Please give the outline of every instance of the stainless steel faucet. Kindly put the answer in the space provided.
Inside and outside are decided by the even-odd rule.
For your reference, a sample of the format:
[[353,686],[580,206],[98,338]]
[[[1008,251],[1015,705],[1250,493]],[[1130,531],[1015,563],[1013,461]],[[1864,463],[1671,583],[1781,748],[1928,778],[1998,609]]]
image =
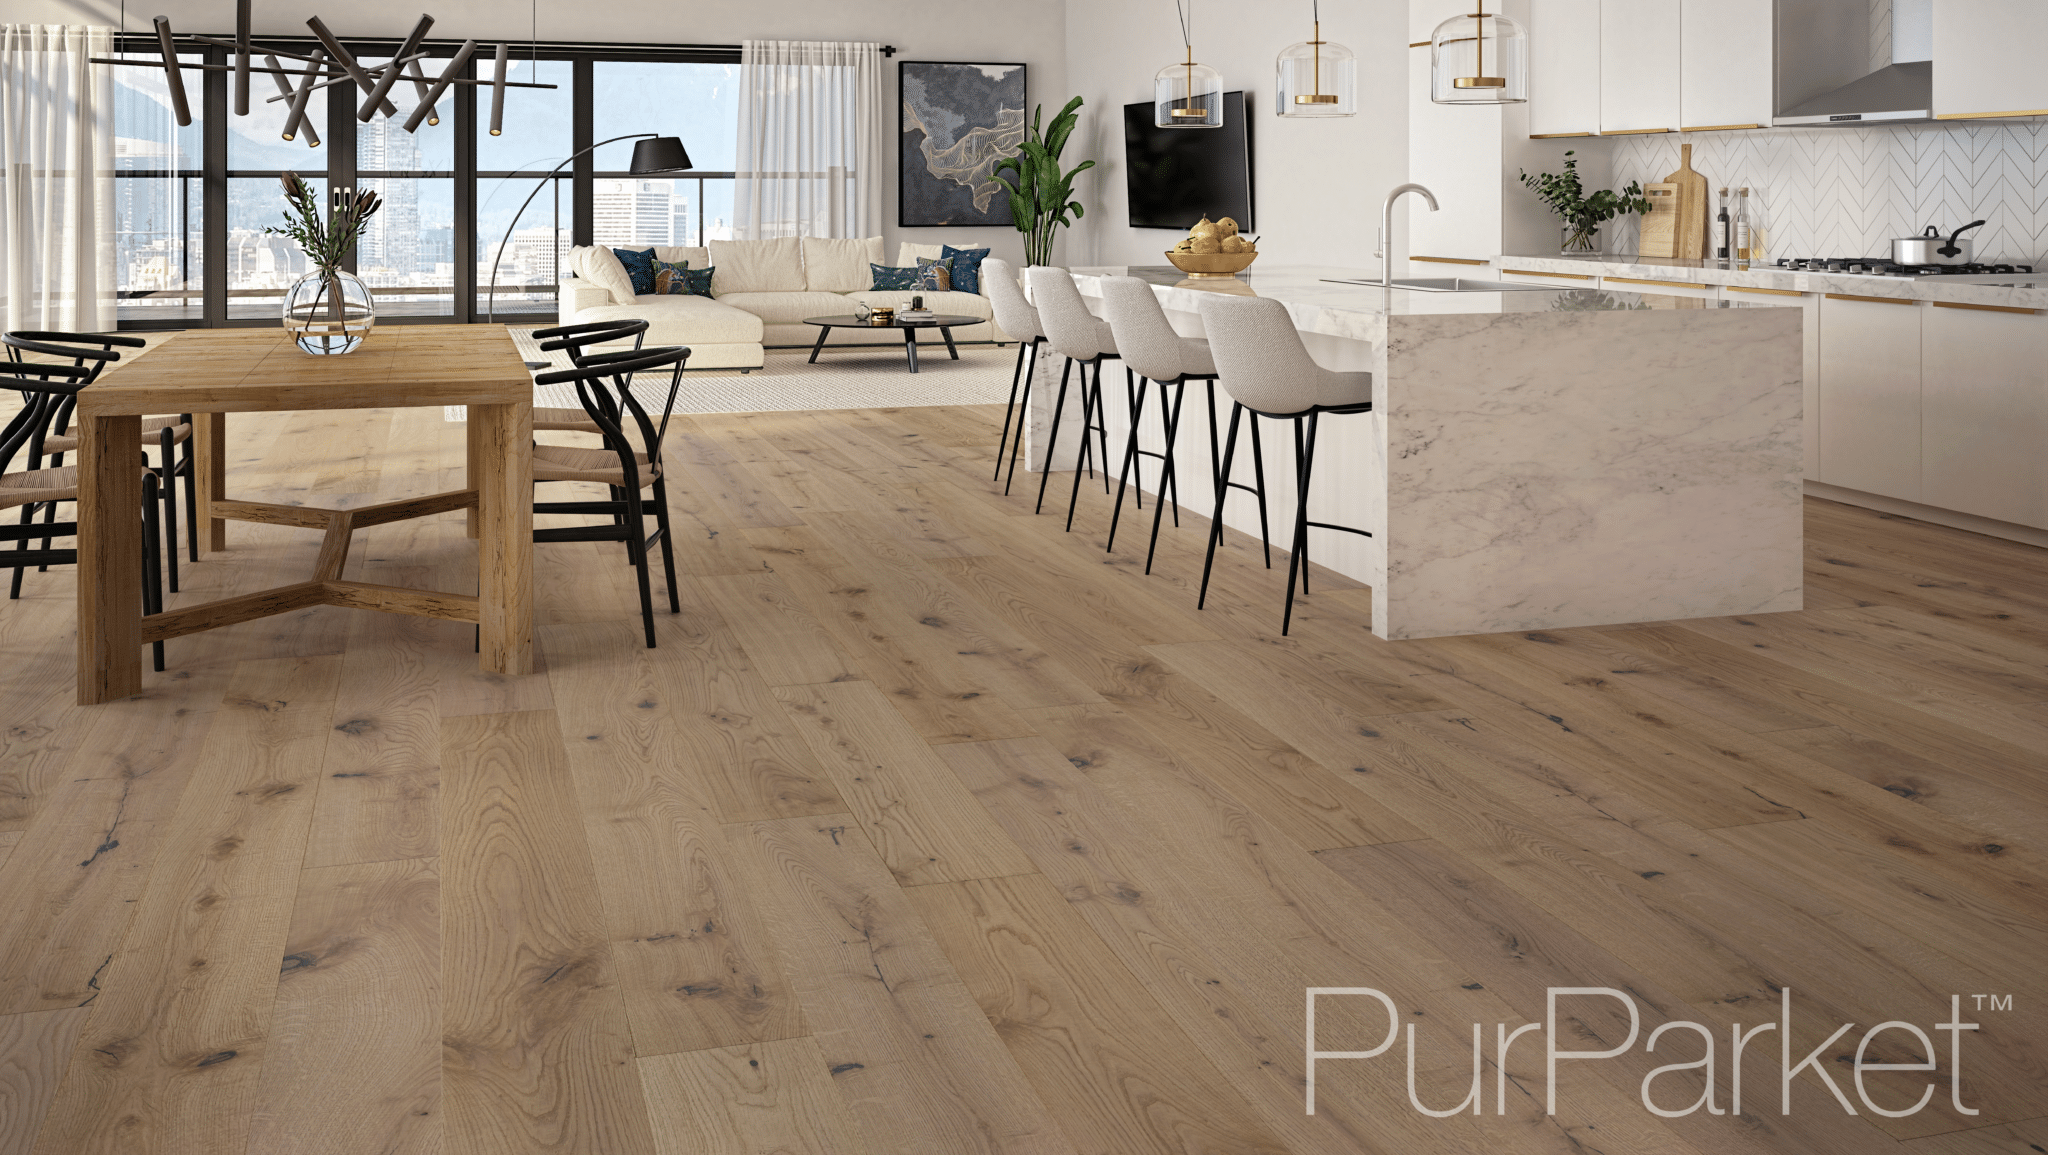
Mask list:
[[1417,193],[1425,198],[1431,211],[1439,211],[1439,205],[1433,193],[1424,186],[1414,183],[1407,183],[1396,187],[1387,195],[1383,208],[1383,216],[1378,245],[1374,255],[1382,259],[1383,265],[1382,287],[1392,287],[1390,242],[1393,210],[1396,202],[1403,194]]

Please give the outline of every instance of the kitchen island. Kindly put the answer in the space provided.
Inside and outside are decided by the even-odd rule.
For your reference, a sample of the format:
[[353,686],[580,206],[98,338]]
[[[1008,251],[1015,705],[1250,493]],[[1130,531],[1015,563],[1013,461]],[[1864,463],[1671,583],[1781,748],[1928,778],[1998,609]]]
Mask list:
[[[1134,275],[1150,281],[1179,332],[1200,336],[1199,304],[1206,292],[1252,293],[1284,301],[1311,354],[1327,368],[1372,372],[1374,412],[1323,420],[1310,518],[1370,529],[1372,538],[1311,530],[1310,557],[1373,588],[1373,633],[1401,639],[1795,610],[1802,607],[1801,311],[1765,301],[1682,309],[1652,295],[1585,289],[1439,294],[1336,282],[1367,277],[1355,270],[1284,266],[1205,285],[1165,267],[1073,269],[1084,296],[1098,296],[1101,275]],[[1187,398],[1178,439],[1179,502],[1204,517],[1212,510],[1210,416],[1199,384]],[[1266,422],[1268,507],[1281,548],[1293,513],[1292,460],[1285,426]],[[1045,355],[1037,372],[1027,448],[1036,463],[1053,408],[1062,359]],[[1120,464],[1129,417],[1116,361],[1104,375],[1112,471]],[[1071,469],[1078,436],[1077,405],[1069,401],[1053,469]],[[1255,503],[1237,494],[1225,512],[1227,525],[1257,534]],[[1158,423],[1148,414],[1141,426],[1141,446],[1159,448]],[[1241,440],[1233,479],[1251,482],[1251,460]],[[1229,381],[1219,381],[1216,417],[1227,425]],[[1156,491],[1158,466],[1144,458],[1144,489]],[[1275,569],[1276,623],[1283,585]],[[1084,485],[1081,501],[1104,500]]]

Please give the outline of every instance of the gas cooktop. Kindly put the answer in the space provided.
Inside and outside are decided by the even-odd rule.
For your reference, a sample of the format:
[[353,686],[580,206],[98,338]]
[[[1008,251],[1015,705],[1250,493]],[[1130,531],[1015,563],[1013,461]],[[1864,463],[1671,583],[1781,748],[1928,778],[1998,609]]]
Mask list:
[[1895,278],[1943,277],[1948,278],[1997,278],[2034,272],[2032,265],[2007,263],[1972,263],[1949,265],[1907,265],[1880,258],[1780,258],[1776,266],[1792,271],[1799,271]]

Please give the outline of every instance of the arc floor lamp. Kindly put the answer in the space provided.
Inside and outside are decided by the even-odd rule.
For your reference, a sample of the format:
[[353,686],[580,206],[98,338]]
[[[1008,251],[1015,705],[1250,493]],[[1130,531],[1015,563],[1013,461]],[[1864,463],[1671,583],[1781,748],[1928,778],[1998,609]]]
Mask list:
[[[487,320],[494,323],[496,279],[504,248],[531,201],[566,165],[604,145],[627,139],[637,139],[629,171],[637,175],[690,170],[693,164],[679,138],[651,133],[621,135],[598,142],[574,153],[560,162],[535,188],[521,205],[501,240],[494,258],[488,289]],[[557,209],[554,235],[551,239],[558,254],[559,216]]]

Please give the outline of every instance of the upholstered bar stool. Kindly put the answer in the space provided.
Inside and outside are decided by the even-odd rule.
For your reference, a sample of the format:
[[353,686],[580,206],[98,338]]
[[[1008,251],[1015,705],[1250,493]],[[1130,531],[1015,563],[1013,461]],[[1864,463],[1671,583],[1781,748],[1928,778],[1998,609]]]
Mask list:
[[[1142,457],[1160,458],[1161,472],[1145,568],[1149,575],[1170,488],[1176,528],[1179,502],[1175,448],[1187,383],[1205,382],[1209,391],[1211,440],[1209,470],[1218,485],[1214,398],[1217,371],[1207,340],[1176,334],[1150,283],[1133,277],[1107,277],[1101,281],[1105,315],[1128,370],[1139,377],[1131,407],[1130,432],[1118,479],[1115,507],[1105,549],[1113,550],[1125,490],[1134,468],[1140,469],[1138,507],[1142,510]],[[1164,444],[1163,453],[1139,448],[1139,428],[1148,390],[1158,385],[1158,412]],[[1254,457],[1259,484],[1256,489],[1263,539],[1266,534],[1266,506],[1263,485],[1263,458],[1254,424]],[[1267,541],[1267,564],[1270,569],[1270,545]]]
[[[1000,259],[984,258],[981,268],[996,326],[1018,341],[1018,360],[1013,377],[1002,435],[999,441],[993,480],[1003,478],[1003,452],[1010,443],[1012,424],[1019,410],[1019,394],[1021,381],[1023,411],[1028,412],[1039,347],[1045,339],[1037,311],[1025,297],[1014,266]],[[1016,450],[1011,448],[1010,480],[1005,482],[1006,495],[1014,478]],[[1017,445],[1021,445],[1023,422],[1016,419]]]
[[[1088,433],[1099,433],[1105,492],[1108,492],[1106,425],[1102,422],[1100,376],[1103,360],[1121,358],[1109,325],[1092,315],[1066,268],[1036,266],[1026,269],[1026,280],[1048,344],[1066,358],[1047,444],[1036,512],[1040,511],[1056,445],[1069,376],[1075,365],[1081,365],[1082,441],[1078,456],[1066,527],[1071,529],[1082,468],[1088,468],[1092,477],[1094,456]],[[1088,369],[1094,368],[1092,384]]]
[[[1250,410],[1255,425],[1259,417],[1290,420],[1294,423],[1296,470],[1296,504],[1282,636],[1289,632],[1298,573],[1303,594],[1307,594],[1307,531],[1314,527],[1371,536],[1370,531],[1307,518],[1319,417],[1324,414],[1352,414],[1371,412],[1371,374],[1362,372],[1337,372],[1322,368],[1309,355],[1283,303],[1270,299],[1219,296],[1203,300],[1200,309],[1214,360],[1234,400],[1220,474],[1229,474],[1242,412]],[[1198,604],[1202,608],[1223,526],[1222,515],[1227,489],[1219,485]]]

